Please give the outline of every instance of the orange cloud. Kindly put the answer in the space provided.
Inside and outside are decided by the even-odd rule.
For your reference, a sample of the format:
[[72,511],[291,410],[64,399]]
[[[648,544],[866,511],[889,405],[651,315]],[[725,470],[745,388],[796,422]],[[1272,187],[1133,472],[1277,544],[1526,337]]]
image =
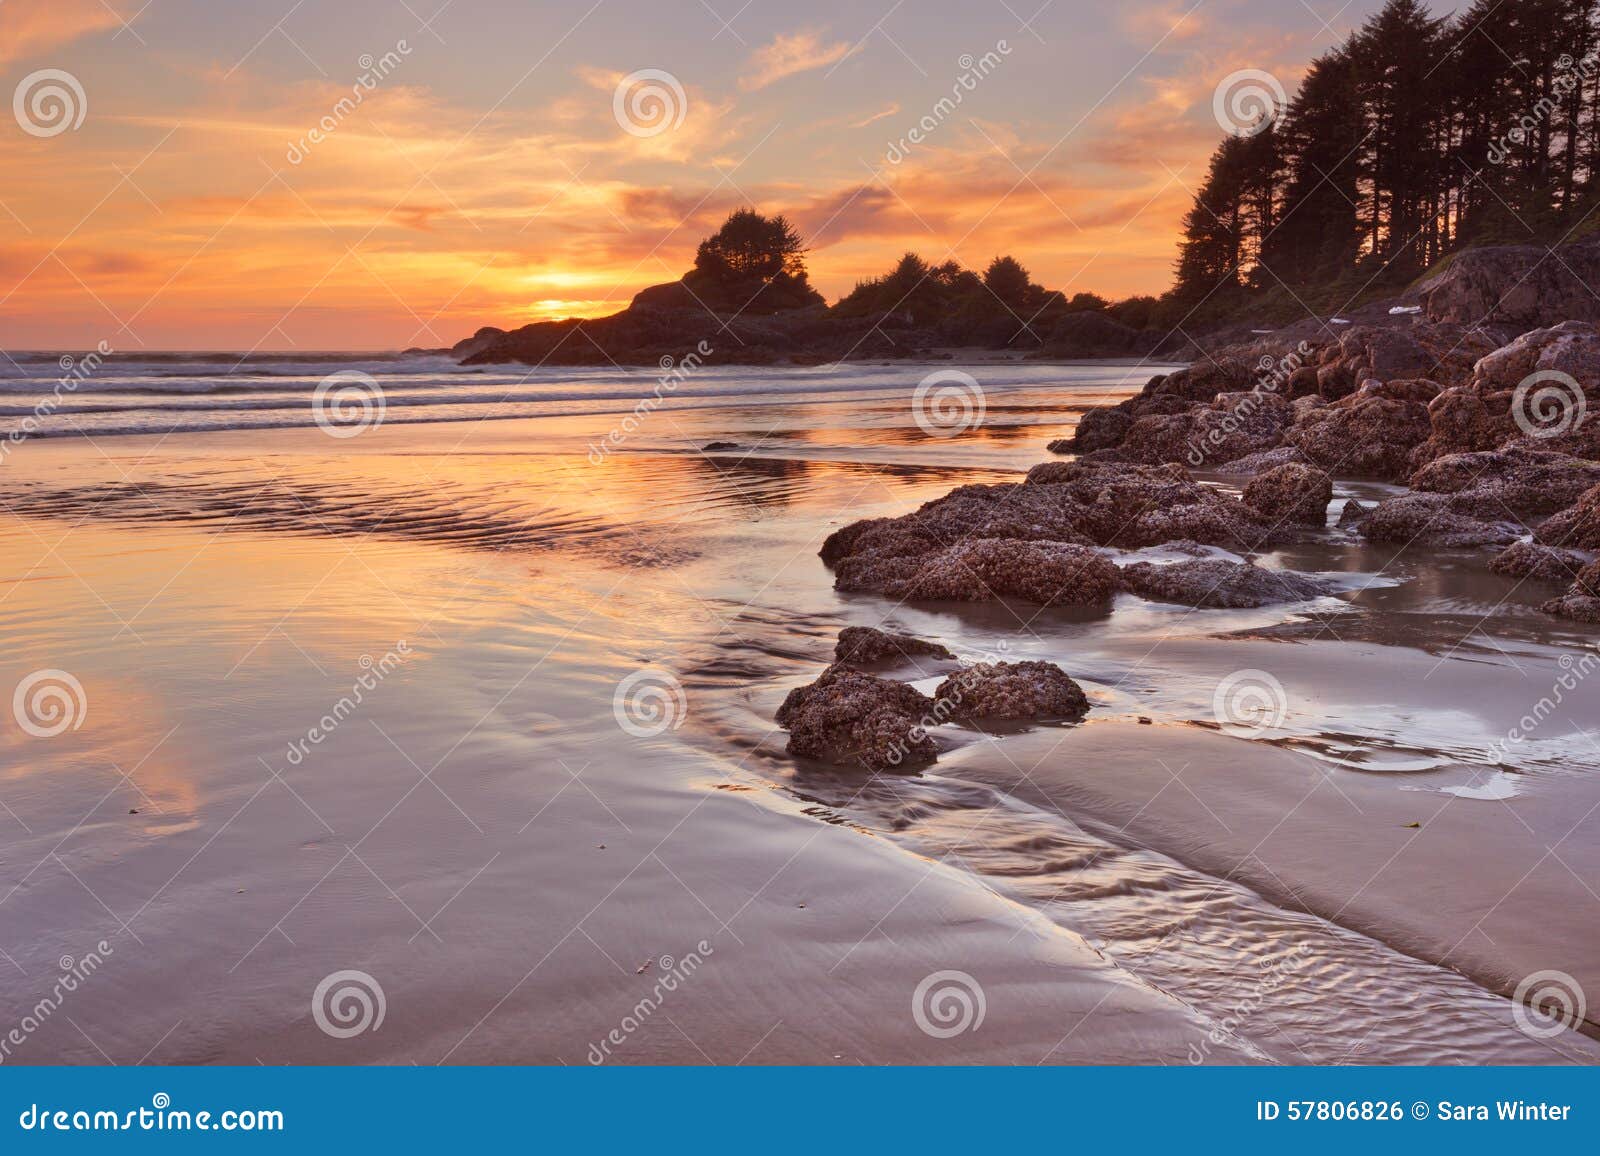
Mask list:
[[852,46],[845,42],[824,43],[818,31],[805,30],[791,34],[780,34],[770,43],[759,48],[753,53],[739,82],[741,89],[748,91],[759,90],[787,77],[833,65],[852,53]]
[[0,3],[0,67],[35,56],[94,32],[120,27],[124,21],[112,7],[97,0],[52,0],[49,4]]

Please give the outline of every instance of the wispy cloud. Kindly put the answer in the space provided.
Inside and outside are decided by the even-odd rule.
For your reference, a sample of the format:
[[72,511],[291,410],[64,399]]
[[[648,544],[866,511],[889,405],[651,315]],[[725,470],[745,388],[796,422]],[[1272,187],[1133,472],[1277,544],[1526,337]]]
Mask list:
[[121,26],[124,20],[112,7],[97,0],[52,0],[51,4],[0,3],[0,67],[37,55],[91,33]]
[[851,128],[863,128],[884,119],[897,114],[901,111],[901,105],[895,102],[861,120],[852,122]]
[[852,46],[846,42],[825,43],[821,31],[803,30],[790,34],[780,34],[770,43],[762,46],[753,53],[738,84],[745,91],[759,90],[790,76],[831,66],[852,53]]

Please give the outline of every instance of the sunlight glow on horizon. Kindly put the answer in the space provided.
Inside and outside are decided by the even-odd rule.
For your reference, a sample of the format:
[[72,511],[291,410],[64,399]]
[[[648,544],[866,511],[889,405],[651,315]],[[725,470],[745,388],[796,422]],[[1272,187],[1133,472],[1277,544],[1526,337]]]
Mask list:
[[[9,93],[43,70],[63,70],[82,83],[87,107],[82,127],[40,135],[0,112],[0,349],[219,349],[359,349],[448,346],[480,328],[615,313],[644,287],[675,279],[691,265],[696,244],[737,206],[787,214],[809,240],[811,279],[831,302],[910,251],[979,268],[1001,253],[1016,255],[1046,287],[1118,297],[1168,288],[1179,223],[1220,134],[1209,107],[1216,80],[1238,67],[1270,67],[1289,84],[1330,40],[1318,21],[1260,0],[1217,0],[1195,7],[1145,0],[1121,15],[1061,0],[1025,26],[1002,6],[985,13],[927,0],[882,14],[823,0],[800,16],[753,5],[729,27],[629,0],[603,0],[594,17],[564,5],[397,5],[390,0],[309,3],[286,16],[277,0],[246,0],[223,11],[199,1],[6,0],[0,7],[0,79]],[[633,132],[617,118],[618,80],[650,68],[671,74],[682,95],[681,119],[663,132]],[[896,163],[889,159],[909,131],[956,90],[962,101]],[[963,64],[1004,42],[1004,60],[966,91],[959,87]],[[1370,13],[1378,0],[1358,0],[1339,19],[1341,31]]]

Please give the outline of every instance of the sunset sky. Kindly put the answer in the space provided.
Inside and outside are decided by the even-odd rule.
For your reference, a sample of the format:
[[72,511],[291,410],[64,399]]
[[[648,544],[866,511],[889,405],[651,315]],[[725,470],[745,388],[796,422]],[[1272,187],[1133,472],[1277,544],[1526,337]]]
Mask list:
[[[543,0],[0,0],[0,82],[22,102],[0,118],[0,349],[83,349],[369,349],[448,345],[483,325],[615,312],[641,287],[675,278],[690,264],[696,242],[741,203],[790,214],[810,241],[813,281],[831,300],[908,249],[980,267],[999,252],[1014,252],[1047,287],[1117,296],[1167,288],[1178,222],[1220,134],[1211,103],[1218,82],[1238,69],[1267,69],[1291,91],[1307,62],[1380,6],[1380,0],[969,0],[809,0]],[[650,136],[627,133],[613,113],[619,79],[645,68],[671,73],[683,90],[682,123]],[[27,132],[26,79],[45,69],[68,73],[84,91],[83,123],[46,136]],[[885,157],[956,86],[966,61],[994,51],[999,62],[899,164]],[[353,110],[334,109],[385,53],[393,63]],[[319,143],[307,138],[324,116],[336,125]]]

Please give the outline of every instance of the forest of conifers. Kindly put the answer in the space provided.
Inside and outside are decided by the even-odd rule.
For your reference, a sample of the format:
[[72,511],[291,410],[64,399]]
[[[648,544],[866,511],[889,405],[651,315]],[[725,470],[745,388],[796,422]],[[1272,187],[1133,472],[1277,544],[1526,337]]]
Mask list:
[[1200,314],[1224,315],[1255,305],[1302,300],[1328,309],[1407,284],[1461,247],[1500,243],[1556,243],[1581,239],[1600,223],[1600,22],[1597,0],[1477,0],[1452,16],[1435,16],[1421,0],[1393,0],[1336,48],[1316,59],[1286,106],[1224,138],[1186,220],[1172,302]]

